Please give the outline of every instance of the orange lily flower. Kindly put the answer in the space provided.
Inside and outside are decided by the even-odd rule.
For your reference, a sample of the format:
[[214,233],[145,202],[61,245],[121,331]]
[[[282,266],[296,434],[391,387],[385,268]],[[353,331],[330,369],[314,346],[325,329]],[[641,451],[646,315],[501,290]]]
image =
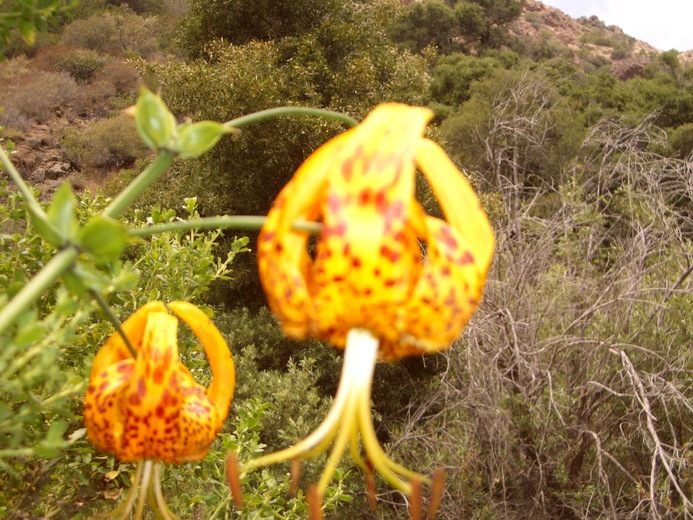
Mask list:
[[[181,463],[203,459],[225,420],[234,393],[235,368],[228,346],[220,333],[209,318],[196,306],[180,301],[169,303],[168,307],[176,316],[169,314],[164,303],[154,301],[145,305],[123,323],[122,330],[137,355],[134,360],[126,342],[118,332],[113,333],[95,356],[84,406],[84,416],[89,439],[99,449],[113,454],[123,462],[140,461],[133,486],[122,506],[111,514],[128,516],[140,489],[136,518],[141,518],[145,496],[152,492],[156,500],[150,505],[165,518],[175,518],[164,502],[160,487],[160,465],[154,462]],[[195,334],[205,350],[212,370],[212,382],[207,389],[196,383],[188,369],[179,362],[177,339],[177,317],[184,321]]]
[[[323,451],[334,438],[336,442],[316,489],[320,500],[347,445],[355,461],[370,475],[370,466],[380,473],[392,486],[408,495],[422,482],[431,484],[429,480],[388,459],[377,440],[372,422],[370,404],[372,377],[375,362],[439,351],[448,347],[459,335],[479,303],[494,248],[493,230],[470,184],[438,145],[422,136],[433,113],[428,109],[391,103],[378,107],[359,125],[325,144],[309,157],[278,196],[257,241],[259,273],[271,307],[287,335],[301,340],[310,336],[325,339],[345,351],[342,378],[332,409],[319,427],[306,438],[290,448],[252,460],[243,467],[249,469],[286,460],[299,460]],[[415,197],[415,173],[418,166],[434,191],[447,222],[427,215]],[[307,250],[309,233],[293,227],[298,220],[323,223],[314,254]],[[362,459],[357,447],[360,436],[368,463]]]

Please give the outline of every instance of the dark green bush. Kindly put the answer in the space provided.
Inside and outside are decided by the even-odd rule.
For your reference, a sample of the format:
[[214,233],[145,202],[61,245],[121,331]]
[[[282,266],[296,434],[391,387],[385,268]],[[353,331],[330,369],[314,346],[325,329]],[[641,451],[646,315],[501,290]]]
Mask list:
[[71,132],[64,136],[61,143],[69,159],[80,167],[89,170],[100,168],[118,168],[131,166],[137,158],[143,157],[149,151],[140,139],[135,128],[134,120],[124,114],[112,118],[100,120],[90,124],[82,129]]
[[106,59],[99,55],[96,51],[90,50],[75,51],[60,59],[56,65],[57,69],[67,72],[71,76],[77,81],[83,83],[89,82],[97,72],[103,69],[106,63]]

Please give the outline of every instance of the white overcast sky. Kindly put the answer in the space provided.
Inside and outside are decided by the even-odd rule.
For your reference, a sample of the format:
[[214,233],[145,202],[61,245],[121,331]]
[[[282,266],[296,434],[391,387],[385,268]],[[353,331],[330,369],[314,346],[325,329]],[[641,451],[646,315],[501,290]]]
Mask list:
[[674,49],[682,51],[693,50],[693,0],[541,0],[544,4],[556,7],[572,17],[596,15],[608,25],[615,25],[621,28],[625,33],[664,51]]

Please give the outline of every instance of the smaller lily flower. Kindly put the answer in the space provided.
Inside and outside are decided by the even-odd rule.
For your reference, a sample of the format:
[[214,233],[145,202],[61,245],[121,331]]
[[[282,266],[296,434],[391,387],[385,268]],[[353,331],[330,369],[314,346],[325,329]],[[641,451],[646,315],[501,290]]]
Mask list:
[[[339,388],[329,414],[313,433],[290,448],[249,461],[243,468],[247,470],[282,461],[296,461],[322,452],[334,439],[334,447],[316,489],[320,501],[346,447],[371,480],[373,468],[395,488],[408,495],[430,480],[390,460],[376,439],[370,408],[372,376],[376,361],[434,352],[447,348],[458,336],[478,305],[494,248],[493,230],[471,185],[438,145],[422,136],[433,113],[428,109],[391,103],[378,106],[361,124],[328,142],[307,159],[277,198],[258,239],[258,268],[271,309],[279,319],[286,334],[297,339],[318,337],[346,350]],[[415,174],[417,166],[429,181],[447,221],[428,216],[415,197]],[[308,232],[294,228],[295,221],[316,221],[323,224],[314,253],[308,252]],[[357,447],[360,436],[365,458]]]
[[[142,518],[145,496],[149,497],[150,506],[166,519],[178,518],[166,506],[161,490],[159,462],[178,464],[204,458],[227,416],[234,390],[235,368],[229,349],[222,335],[207,316],[197,306],[181,301],[168,303],[168,307],[174,315],[169,314],[164,303],[154,301],[145,305],[123,323],[122,330],[128,342],[118,332],[113,333],[95,356],[84,406],[84,415],[88,438],[98,449],[110,453],[123,462],[139,461],[134,483],[123,504],[109,515],[128,516],[139,494],[136,519]],[[177,317],[184,321],[192,330],[203,346],[211,367],[212,381],[207,389],[195,382],[189,370],[179,362],[177,339]],[[137,353],[133,360],[130,347]]]

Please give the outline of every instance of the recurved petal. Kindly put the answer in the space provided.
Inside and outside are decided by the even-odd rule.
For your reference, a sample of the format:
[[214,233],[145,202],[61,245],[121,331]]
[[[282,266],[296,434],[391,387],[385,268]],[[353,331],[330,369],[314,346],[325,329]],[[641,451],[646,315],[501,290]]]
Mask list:
[[174,457],[177,446],[177,431],[175,427],[181,407],[179,381],[180,365],[178,361],[177,338],[177,319],[165,312],[151,312],[147,318],[141,345],[131,378],[121,394],[123,410],[125,415],[125,433],[122,444],[120,458],[124,461],[151,459],[169,461]]
[[431,115],[430,110],[392,103],[377,107],[343,143],[343,147],[334,150],[334,160],[324,205],[323,228],[318,246],[311,286],[316,307],[315,317],[319,336],[328,338],[335,346],[343,346],[350,328],[364,327],[381,337],[398,335],[403,307],[418,275],[419,247],[408,221],[411,207],[414,203],[415,175],[414,159],[418,142]]
[[426,217],[426,234],[427,250],[422,272],[416,287],[407,304],[407,333],[411,344],[418,346],[421,352],[433,352],[447,348],[459,334],[475,310],[480,299],[485,279],[468,244],[460,234],[444,221],[431,217]]
[[329,172],[333,165],[335,153],[353,129],[322,146],[307,159],[279,194],[261,231],[258,242],[258,265],[260,277],[272,310],[279,319],[286,334],[298,339],[306,337],[309,333],[312,304],[309,292],[308,283],[312,261],[306,249],[306,244],[309,236],[307,232],[291,229],[297,220],[315,221],[320,214]]
[[[102,372],[106,368],[113,364],[126,359],[133,359],[120,334],[116,330],[107,340],[95,356],[91,372],[91,377]],[[139,350],[148,316],[154,312],[167,312],[164,304],[158,301],[152,301],[143,306],[128,318],[122,325],[122,329],[132,344],[135,350]]]
[[182,404],[177,423],[177,434],[174,439],[176,446],[173,452],[173,457],[165,462],[178,463],[200,460],[205,456],[222,426],[228,410],[228,404],[223,411],[223,418],[220,412],[203,387],[195,382],[187,369],[184,371],[180,371],[178,380]]
[[209,317],[200,309],[194,305],[183,301],[176,301],[168,304],[169,308],[190,327],[202,345],[209,361],[212,373],[212,381],[206,393],[216,412],[216,418],[217,424],[213,426],[218,430],[226,418],[235,388],[235,366],[228,346],[222,335]]
[[120,395],[127,384],[134,370],[134,360],[130,358],[110,365],[96,374],[92,373],[89,386],[85,396],[84,409],[84,418],[89,440],[99,449],[114,454],[119,454],[124,428],[125,416],[120,405]]
[[465,242],[468,249],[474,256],[474,263],[479,271],[485,276],[491,261],[494,248],[494,236],[492,228],[477,196],[465,176],[461,173],[439,145],[427,139],[422,139],[417,150],[416,160],[432,187],[438,201],[450,225]]

